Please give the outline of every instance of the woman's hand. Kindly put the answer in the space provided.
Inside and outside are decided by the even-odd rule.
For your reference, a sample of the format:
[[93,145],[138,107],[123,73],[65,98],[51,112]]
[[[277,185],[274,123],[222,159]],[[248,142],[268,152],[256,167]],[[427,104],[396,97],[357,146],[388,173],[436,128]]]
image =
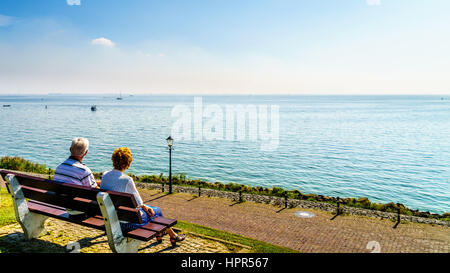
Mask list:
[[148,206],[143,205],[142,207],[147,214],[151,217],[153,217],[155,214],[152,208],[146,207]]

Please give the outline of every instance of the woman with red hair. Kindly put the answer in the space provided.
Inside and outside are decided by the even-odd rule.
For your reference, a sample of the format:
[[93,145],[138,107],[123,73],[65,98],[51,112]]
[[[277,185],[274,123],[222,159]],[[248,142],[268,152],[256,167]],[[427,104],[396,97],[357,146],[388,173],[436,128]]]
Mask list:
[[[144,204],[136,187],[132,178],[125,174],[124,171],[129,168],[133,159],[130,149],[126,147],[122,147],[117,149],[113,152],[112,159],[114,169],[103,173],[100,189],[129,193],[134,195],[137,205],[141,212],[143,223],[141,224],[125,222],[121,222],[122,228],[127,231],[136,229],[147,224],[154,218],[158,216],[163,216],[160,208]],[[172,228],[167,228],[166,231],[169,235],[172,243],[182,241],[185,239],[185,235],[179,235],[174,232]]]

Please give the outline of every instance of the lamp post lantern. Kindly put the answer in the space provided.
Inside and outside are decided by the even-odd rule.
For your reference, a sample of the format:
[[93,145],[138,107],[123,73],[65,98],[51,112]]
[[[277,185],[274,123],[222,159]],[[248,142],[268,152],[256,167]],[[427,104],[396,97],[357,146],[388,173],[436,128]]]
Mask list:
[[172,194],[172,183],[171,166],[171,158],[173,146],[173,139],[170,135],[166,140],[169,148],[169,194]]

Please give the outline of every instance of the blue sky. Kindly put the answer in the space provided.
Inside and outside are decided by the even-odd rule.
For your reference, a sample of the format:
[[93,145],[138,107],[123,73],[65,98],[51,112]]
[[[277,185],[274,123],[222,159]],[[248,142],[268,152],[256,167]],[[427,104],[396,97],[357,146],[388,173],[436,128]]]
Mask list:
[[248,93],[257,94],[276,93],[299,94],[450,94],[449,68],[450,60],[450,0],[276,0],[206,0],[202,1],[96,0],[1,0],[0,5],[0,93],[115,93],[120,91],[134,93]]

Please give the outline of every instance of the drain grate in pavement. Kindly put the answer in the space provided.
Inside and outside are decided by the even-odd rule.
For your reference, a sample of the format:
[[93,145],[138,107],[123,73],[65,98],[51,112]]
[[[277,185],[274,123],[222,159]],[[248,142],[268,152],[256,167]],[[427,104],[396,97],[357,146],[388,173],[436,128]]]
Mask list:
[[298,211],[293,214],[296,216],[302,218],[312,218],[316,216],[314,213],[306,211]]

